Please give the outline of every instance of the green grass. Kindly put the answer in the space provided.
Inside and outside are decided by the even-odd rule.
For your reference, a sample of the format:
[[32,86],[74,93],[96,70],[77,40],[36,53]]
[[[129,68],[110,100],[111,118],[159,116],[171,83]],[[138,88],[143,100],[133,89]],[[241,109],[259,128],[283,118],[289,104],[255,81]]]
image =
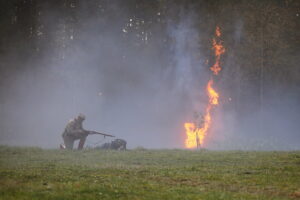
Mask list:
[[300,152],[257,152],[227,151],[223,152],[209,151],[165,150],[130,150],[125,152],[92,150],[77,151],[45,150],[38,148],[27,148],[0,146],[0,199],[8,200],[13,199],[85,199],[147,199],[151,200],[168,199],[172,200],[197,199],[213,200],[220,199],[296,199],[300,197]]

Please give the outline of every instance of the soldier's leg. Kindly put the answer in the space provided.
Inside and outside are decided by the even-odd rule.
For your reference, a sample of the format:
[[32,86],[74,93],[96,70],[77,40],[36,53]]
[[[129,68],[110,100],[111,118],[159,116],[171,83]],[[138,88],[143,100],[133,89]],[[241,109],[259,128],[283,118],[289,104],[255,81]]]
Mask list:
[[86,137],[82,138],[81,138],[78,145],[78,150],[82,150],[84,146],[85,140],[86,142]]
[[64,138],[63,136],[65,147],[66,145],[66,149],[68,149],[72,150],[73,148],[74,143],[74,139],[71,138],[67,136],[65,136]]

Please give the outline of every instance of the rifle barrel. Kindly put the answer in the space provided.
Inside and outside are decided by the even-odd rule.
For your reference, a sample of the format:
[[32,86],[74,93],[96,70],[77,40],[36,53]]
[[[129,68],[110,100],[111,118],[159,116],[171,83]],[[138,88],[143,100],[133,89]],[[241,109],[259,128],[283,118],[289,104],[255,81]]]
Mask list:
[[94,131],[88,131],[90,135],[91,134],[97,134],[110,137],[115,137],[115,136],[108,134],[98,132]]

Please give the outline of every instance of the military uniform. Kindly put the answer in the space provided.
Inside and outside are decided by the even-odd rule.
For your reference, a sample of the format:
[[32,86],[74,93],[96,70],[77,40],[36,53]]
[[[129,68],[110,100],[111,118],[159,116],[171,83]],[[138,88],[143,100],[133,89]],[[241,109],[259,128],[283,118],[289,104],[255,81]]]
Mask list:
[[79,150],[83,148],[87,136],[88,136],[87,132],[83,129],[82,124],[85,118],[85,116],[81,114],[79,116],[69,121],[65,128],[65,129],[62,135],[66,149],[73,149],[74,144],[75,140],[80,140],[78,147]]

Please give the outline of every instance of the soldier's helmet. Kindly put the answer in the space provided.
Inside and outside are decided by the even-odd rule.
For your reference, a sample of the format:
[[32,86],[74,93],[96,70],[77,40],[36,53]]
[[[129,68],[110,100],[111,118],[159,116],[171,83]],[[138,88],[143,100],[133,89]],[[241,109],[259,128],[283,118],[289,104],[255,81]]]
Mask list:
[[80,113],[77,117],[77,119],[81,120],[85,120],[85,118],[86,118],[84,114]]

